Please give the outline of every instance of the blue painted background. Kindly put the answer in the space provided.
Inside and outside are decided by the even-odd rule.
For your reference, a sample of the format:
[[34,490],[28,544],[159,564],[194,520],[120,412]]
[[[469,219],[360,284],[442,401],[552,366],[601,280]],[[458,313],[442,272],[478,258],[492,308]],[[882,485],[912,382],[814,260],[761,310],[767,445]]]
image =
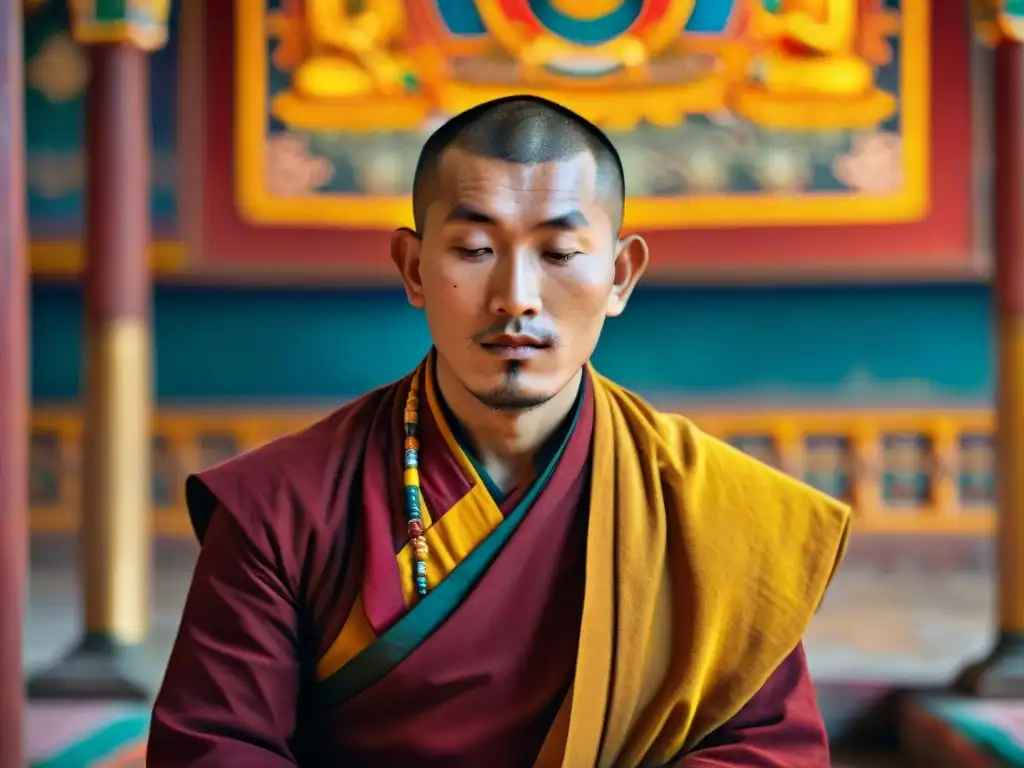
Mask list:
[[[594,361],[604,373],[645,394],[745,402],[839,402],[986,403],[991,395],[993,373],[988,288],[981,285],[937,286],[762,288],[648,288],[637,293],[624,316],[609,322]],[[429,343],[423,319],[396,290],[209,288],[160,285],[155,296],[156,386],[160,401],[284,403],[289,402],[326,402],[360,393],[402,375],[420,358]],[[81,299],[77,286],[37,283],[33,290],[32,392],[39,401],[66,400],[77,396],[81,369]]]

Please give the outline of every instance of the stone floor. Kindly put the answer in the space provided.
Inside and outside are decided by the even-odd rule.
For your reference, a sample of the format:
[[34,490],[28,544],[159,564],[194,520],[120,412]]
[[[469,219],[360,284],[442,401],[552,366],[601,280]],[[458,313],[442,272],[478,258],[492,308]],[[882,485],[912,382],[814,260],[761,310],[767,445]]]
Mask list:
[[[823,689],[823,707],[832,727],[858,715],[848,703],[826,693],[832,683],[857,686],[930,685],[945,683],[966,660],[985,652],[991,639],[993,592],[990,548],[986,542],[941,540],[936,538],[854,539],[847,562],[837,577],[805,640],[812,672]],[[73,542],[61,539],[40,539],[33,542],[31,579],[24,645],[26,664],[30,673],[51,663],[72,645],[78,635],[79,605]],[[153,682],[159,681],[186,593],[196,549],[190,542],[160,542],[155,549],[155,566],[152,641],[142,661]],[[837,759],[836,766],[887,768],[901,764],[877,755]]]
[[987,542],[892,537],[854,540],[849,553],[806,637],[807,654],[815,679],[826,681],[880,681],[888,683],[943,684],[969,659],[985,653],[991,641],[994,618],[994,586],[991,549]]

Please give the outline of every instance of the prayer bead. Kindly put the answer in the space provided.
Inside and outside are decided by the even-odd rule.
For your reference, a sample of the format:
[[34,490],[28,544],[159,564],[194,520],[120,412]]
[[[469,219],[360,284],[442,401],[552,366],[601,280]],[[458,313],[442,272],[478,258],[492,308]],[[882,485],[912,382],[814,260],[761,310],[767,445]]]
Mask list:
[[405,450],[403,471],[407,522],[407,532],[413,546],[414,560],[414,584],[417,595],[423,596],[428,595],[427,566],[429,548],[423,535],[424,529],[422,518],[418,468],[419,464],[418,418],[419,408],[418,391],[419,381],[414,376],[406,401],[404,415]]
[[406,502],[406,508],[411,517],[414,510],[417,514],[420,512],[419,489],[414,486],[406,486],[405,490]]

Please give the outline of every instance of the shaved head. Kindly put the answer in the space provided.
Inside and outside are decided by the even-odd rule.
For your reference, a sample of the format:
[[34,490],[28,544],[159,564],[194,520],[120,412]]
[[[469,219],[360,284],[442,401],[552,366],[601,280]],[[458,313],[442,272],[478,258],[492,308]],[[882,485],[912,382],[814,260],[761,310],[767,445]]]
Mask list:
[[597,185],[616,231],[621,224],[625,190],[621,160],[612,143],[600,129],[567,108],[542,98],[529,96],[511,96],[482,104],[452,118],[428,138],[421,152],[414,177],[413,202],[416,230],[422,233],[425,227],[427,210],[436,196],[442,158],[447,149],[456,148],[472,155],[523,165],[563,162],[585,154],[592,156],[597,170]]

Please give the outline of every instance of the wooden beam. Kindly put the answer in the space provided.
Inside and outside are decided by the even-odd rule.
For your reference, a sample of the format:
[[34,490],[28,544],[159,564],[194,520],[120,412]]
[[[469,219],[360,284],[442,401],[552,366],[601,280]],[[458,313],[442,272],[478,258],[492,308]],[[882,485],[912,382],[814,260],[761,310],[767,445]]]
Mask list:
[[27,264],[25,242],[27,237],[25,163],[22,0],[0,0],[0,606],[3,612],[0,627],[0,766],[24,765],[24,691],[21,654],[23,605],[27,579],[28,383]]

